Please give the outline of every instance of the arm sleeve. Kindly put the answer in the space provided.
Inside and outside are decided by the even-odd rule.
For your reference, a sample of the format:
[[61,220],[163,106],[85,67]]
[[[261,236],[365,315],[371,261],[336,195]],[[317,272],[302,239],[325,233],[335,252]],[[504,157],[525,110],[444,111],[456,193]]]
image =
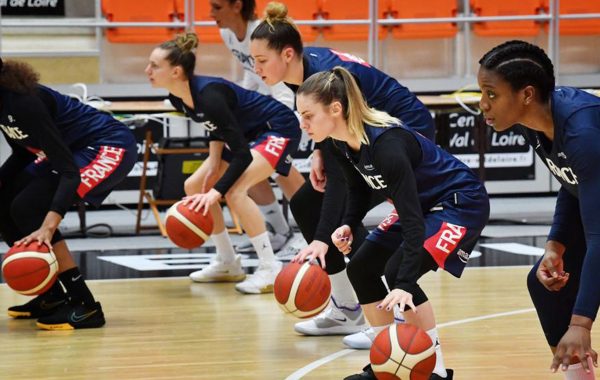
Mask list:
[[322,143],[321,148],[327,179],[323,202],[321,209],[319,222],[313,239],[329,243],[331,240],[331,235],[339,226],[341,218],[345,211],[347,192],[344,176],[341,166],[345,166],[348,162],[338,163],[338,160],[345,160],[337,148],[335,148],[329,139]]
[[336,154],[335,156],[347,184],[347,198],[346,211],[342,220],[342,225],[347,225],[354,231],[362,221],[369,209],[368,204],[364,200],[369,198],[373,190],[369,187],[360,174],[349,161],[348,159],[341,154]]
[[60,177],[57,189],[54,195],[49,211],[53,211],[63,216],[74,201],[77,190],[80,183],[80,174],[78,166],[75,163],[71,150],[64,142],[58,129],[54,123],[48,109],[54,106],[45,104],[36,96],[31,96],[19,101],[16,107],[16,111],[19,116],[19,121],[24,126],[28,126],[27,132],[34,136],[36,140],[45,154],[53,170],[59,173]]
[[204,112],[206,116],[214,125],[219,126],[216,135],[225,141],[233,156],[228,168],[223,175],[213,187],[224,196],[238,178],[243,174],[252,161],[252,156],[246,140],[242,132],[242,128],[237,121],[233,112],[237,104],[237,99],[232,89],[223,84],[209,84],[198,95],[196,101],[199,106]]
[[579,207],[579,200],[572,195],[563,187],[561,187],[558,193],[551,229],[548,236],[548,240],[557,241],[565,245],[568,240],[570,230],[574,223],[572,222],[580,218]]
[[376,167],[380,169],[382,176],[387,182],[389,194],[392,200],[402,226],[402,234],[403,242],[402,246],[398,247],[394,255],[402,255],[399,267],[397,271],[396,281],[393,287],[412,293],[418,279],[418,274],[422,259],[422,251],[425,235],[425,225],[424,218],[420,203],[413,167],[417,166],[421,159],[422,153],[420,146],[414,137],[410,132],[400,129],[394,129],[387,132],[376,141],[373,147],[374,154],[373,159]]
[[25,149],[17,145],[12,143],[10,139],[7,139],[8,144],[11,146],[12,150],[11,154],[0,168],[0,187],[5,183],[6,183],[12,178],[13,178],[20,172],[29,164],[34,160],[35,156],[29,152]]
[[579,208],[586,239],[587,252],[583,263],[579,290],[574,308],[573,314],[584,316],[594,320],[600,306],[600,251],[600,216],[598,212],[600,208],[600,198],[598,194],[600,190],[600,174],[596,165],[600,160],[600,151],[597,146],[597,142],[600,141],[600,131],[597,126],[587,127],[578,123],[578,133],[567,143],[570,148],[567,152],[573,169],[577,176],[579,196]]

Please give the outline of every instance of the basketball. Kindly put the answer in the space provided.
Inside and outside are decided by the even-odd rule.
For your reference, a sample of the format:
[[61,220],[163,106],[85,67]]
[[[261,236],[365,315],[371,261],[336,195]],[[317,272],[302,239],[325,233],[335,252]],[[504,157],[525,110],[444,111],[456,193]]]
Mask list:
[[373,342],[370,352],[370,359],[372,368],[378,380],[428,380],[432,374],[436,361],[435,346],[427,333],[414,325],[403,323],[405,324],[394,324],[379,333]]
[[2,263],[2,270],[3,276],[8,286],[17,292],[24,295],[38,295],[43,293],[49,289],[56,281],[58,269],[58,262],[53,252],[44,244],[40,245],[36,241],[26,245],[12,246],[6,254]]
[[300,318],[306,318],[311,317],[321,312],[327,305],[329,301],[331,293],[331,286],[329,278],[327,274],[319,265],[315,265],[305,262],[304,264],[296,263],[289,263],[277,276],[274,283],[274,295],[280,307],[287,313]]
[[213,220],[210,212],[203,216],[202,212],[197,212],[188,209],[188,205],[183,206],[183,201],[179,201],[170,207],[166,214],[165,224],[168,237],[176,245],[183,248],[190,249],[198,247],[208,240],[213,229]]

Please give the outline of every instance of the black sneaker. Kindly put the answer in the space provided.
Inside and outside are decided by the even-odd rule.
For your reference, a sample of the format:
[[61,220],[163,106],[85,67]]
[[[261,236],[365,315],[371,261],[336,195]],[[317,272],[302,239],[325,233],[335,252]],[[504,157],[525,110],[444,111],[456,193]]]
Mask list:
[[57,311],[62,306],[67,302],[67,298],[66,294],[57,295],[47,292],[32,299],[28,302],[22,305],[12,306],[8,308],[8,316],[19,319],[28,319],[39,318],[50,315]]
[[431,375],[430,380],[452,380],[453,378],[453,370],[451,369],[446,369],[447,373],[447,376],[443,378],[436,374],[435,373]]
[[38,328],[46,330],[69,330],[85,328],[96,328],[101,327],[105,324],[105,320],[101,305],[98,301],[89,306],[84,304],[80,304],[74,305],[70,303],[67,303],[53,314],[42,318],[38,319],[37,324]]
[[372,369],[370,364],[369,364],[363,368],[363,372],[359,374],[350,375],[350,376],[344,378],[344,380],[376,380],[376,377]]

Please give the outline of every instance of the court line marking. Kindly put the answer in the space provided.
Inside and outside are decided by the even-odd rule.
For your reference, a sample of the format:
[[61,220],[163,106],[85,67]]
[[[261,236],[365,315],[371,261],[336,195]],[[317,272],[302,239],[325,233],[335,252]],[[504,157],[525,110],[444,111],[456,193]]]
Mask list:
[[[298,380],[315,369],[336,359],[358,350],[349,348],[334,353],[313,362],[297,370],[286,378],[285,380]],[[437,325],[437,329],[441,328],[463,324],[483,320],[521,314],[527,313],[535,311],[534,307],[533,308],[522,309],[505,312],[491,314],[475,317],[468,318],[442,323]]]

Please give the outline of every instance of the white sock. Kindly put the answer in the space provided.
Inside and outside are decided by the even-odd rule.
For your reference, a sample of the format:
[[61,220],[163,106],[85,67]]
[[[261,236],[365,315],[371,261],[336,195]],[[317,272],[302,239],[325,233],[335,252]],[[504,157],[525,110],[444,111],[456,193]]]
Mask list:
[[589,373],[586,372],[581,363],[571,364],[564,373],[565,379],[568,380],[594,380],[595,378],[594,371],[594,367],[591,359],[588,359],[588,365],[591,372]]
[[338,273],[329,276],[331,284],[332,297],[334,298],[338,306],[344,306],[352,308],[356,307],[358,301],[352,286],[350,282],[345,268],[344,270]]
[[439,342],[439,336],[436,327],[427,331],[427,333],[430,337],[435,346],[436,358],[436,363],[433,372],[441,377],[447,377],[447,372],[445,367],[440,343]]
[[270,242],[268,232],[265,232],[254,237],[250,238],[250,240],[258,256],[260,262],[271,262],[275,260],[274,253]]
[[264,205],[258,206],[265,218],[265,221],[271,225],[276,233],[283,234],[287,234],[290,228],[288,224],[285,219],[280,205],[277,200],[272,203],[268,205]]
[[235,259],[235,251],[231,241],[228,233],[225,228],[221,233],[216,234],[212,234],[211,237],[215,245],[217,254],[222,262],[227,263],[232,263]]
[[388,325],[384,325],[382,326],[371,326],[371,327],[374,331],[376,336],[382,331],[388,327],[390,326]]

